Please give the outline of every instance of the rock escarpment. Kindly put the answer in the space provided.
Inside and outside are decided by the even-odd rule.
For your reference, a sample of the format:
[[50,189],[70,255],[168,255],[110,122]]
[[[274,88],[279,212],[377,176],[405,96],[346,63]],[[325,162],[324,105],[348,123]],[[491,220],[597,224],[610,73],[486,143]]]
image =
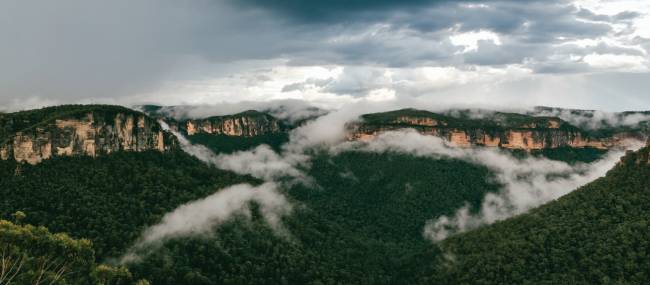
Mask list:
[[141,113],[122,107],[94,105],[90,106],[61,106],[0,115],[0,158],[4,160],[13,159],[19,162],[34,164],[53,157],[82,155],[95,156],[120,151],[140,151],[154,150],[163,152],[172,149],[176,144],[175,138],[170,134],[162,130],[161,126],[154,120]]
[[185,131],[188,135],[205,134],[246,137],[252,137],[261,135],[274,134],[284,132],[285,128],[281,121],[267,114],[255,111],[248,111],[237,114],[224,116],[216,116],[203,119],[187,120],[179,123],[181,129]]
[[536,117],[518,114],[496,113],[488,117],[476,119],[468,118],[459,118],[430,112],[410,109],[389,112],[363,115],[360,122],[348,124],[347,129],[347,136],[349,140],[368,140],[384,132],[408,128],[417,130],[421,134],[438,136],[448,140],[457,146],[464,147],[475,145],[513,149],[534,150],[565,147],[578,148],[588,147],[602,149],[606,149],[620,145],[625,140],[631,138],[640,139],[642,134],[620,133],[605,137],[593,137],[586,132],[555,117]]

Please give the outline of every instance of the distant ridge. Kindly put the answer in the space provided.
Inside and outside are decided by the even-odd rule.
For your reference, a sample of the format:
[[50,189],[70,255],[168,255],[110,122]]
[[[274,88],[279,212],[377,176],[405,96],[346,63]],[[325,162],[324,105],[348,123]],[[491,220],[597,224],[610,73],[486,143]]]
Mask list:
[[154,150],[163,152],[174,148],[176,144],[175,138],[169,133],[163,131],[157,121],[138,111],[119,106],[105,105],[65,105],[5,114],[0,116],[0,158],[4,160],[12,159],[17,161],[35,164],[51,157],[84,155],[95,156],[120,151],[140,151]]

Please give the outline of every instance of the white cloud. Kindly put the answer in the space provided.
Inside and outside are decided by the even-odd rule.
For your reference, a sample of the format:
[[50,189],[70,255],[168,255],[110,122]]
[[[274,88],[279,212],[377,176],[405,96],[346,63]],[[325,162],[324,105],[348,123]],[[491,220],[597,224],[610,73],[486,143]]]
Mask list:
[[550,110],[547,109],[543,110],[529,110],[528,113],[537,116],[545,116],[558,117],[568,122],[573,125],[581,128],[594,130],[606,127],[619,127],[623,126],[628,127],[638,126],[639,123],[646,121],[650,121],[650,115],[637,113],[615,113],[596,110],[587,111],[583,111],[576,113],[571,110],[565,109],[560,110],[556,109]]
[[240,184],[221,189],[208,197],[187,203],[166,214],[159,223],[146,229],[140,238],[120,260],[121,263],[125,263],[138,261],[142,256],[147,254],[151,246],[155,247],[164,241],[173,238],[193,235],[210,234],[215,227],[223,223],[236,214],[240,214],[250,218],[250,211],[249,206],[252,201],[259,204],[261,213],[264,218],[273,229],[282,231],[281,218],[291,212],[292,206],[278,190],[276,184],[268,182],[258,186],[254,186],[247,184]]
[[240,151],[230,154],[223,154],[219,155],[215,158],[214,163],[219,168],[232,171],[239,174],[248,175],[268,181],[278,180],[286,177],[290,177],[307,182],[307,178],[303,172],[296,168],[297,166],[306,163],[307,158],[302,155],[280,155],[274,151],[267,145],[261,145],[252,150],[246,151]]
[[498,34],[490,31],[482,30],[478,30],[480,31],[475,31],[460,33],[449,36],[451,43],[455,45],[465,47],[460,53],[465,53],[475,51],[479,48],[478,47],[479,41],[490,41],[499,47],[502,44]]
[[[529,157],[522,159],[516,158],[507,152],[492,148],[461,148],[454,146],[438,137],[422,135],[413,130],[386,132],[368,142],[356,142],[344,143],[332,148],[333,153],[351,150],[375,152],[396,152],[437,159],[444,158],[453,158],[484,166],[491,170],[503,188],[500,192],[486,195],[477,214],[471,213],[467,206],[458,209],[454,215],[437,217],[427,223],[424,229],[425,236],[435,241],[443,239],[451,234],[468,230],[486,224],[505,219],[558,198],[603,175],[616,164],[624,153],[622,150],[612,150],[601,160],[588,164],[570,165],[566,163],[542,158]],[[630,142],[630,148],[638,148],[643,146],[643,142]]]
[[637,72],[648,71],[648,63],[647,58],[639,56],[626,55],[610,54],[598,54],[594,53],[584,56],[583,61],[595,68],[599,69],[616,70],[635,71]]

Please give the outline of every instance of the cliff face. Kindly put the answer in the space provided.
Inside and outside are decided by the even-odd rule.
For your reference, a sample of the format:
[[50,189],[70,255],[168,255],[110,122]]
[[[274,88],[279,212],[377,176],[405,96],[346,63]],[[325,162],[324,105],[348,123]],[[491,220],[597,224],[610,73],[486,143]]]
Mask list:
[[226,116],[219,116],[195,120],[188,120],[180,124],[189,136],[202,133],[208,134],[232,136],[251,137],[262,135],[279,133],[285,130],[281,122],[272,116],[263,113],[252,111]]
[[595,138],[557,118],[545,117],[527,117],[516,114],[501,114],[493,118],[485,118],[474,120],[463,120],[438,114],[414,110],[402,110],[392,112],[366,115],[361,122],[348,124],[347,139],[352,140],[369,140],[382,133],[406,128],[414,129],[423,134],[438,136],[448,140],[459,147],[468,147],[475,145],[513,149],[534,150],[564,147],[580,148],[589,147],[601,149],[606,149],[620,145],[622,141],[631,137],[638,138],[636,134],[623,133],[601,138]]
[[69,156],[82,155],[95,156],[120,151],[135,151],[139,152],[148,150],[167,151],[175,146],[175,140],[170,133],[164,132],[156,121],[144,115],[127,109],[115,111],[107,111],[99,109],[77,112],[64,112],[60,115],[50,116],[41,121],[38,116],[26,117],[19,113],[7,115],[1,119],[4,135],[0,141],[0,158],[4,160],[12,158],[19,162],[26,162],[32,164],[37,164],[43,160],[58,156]]

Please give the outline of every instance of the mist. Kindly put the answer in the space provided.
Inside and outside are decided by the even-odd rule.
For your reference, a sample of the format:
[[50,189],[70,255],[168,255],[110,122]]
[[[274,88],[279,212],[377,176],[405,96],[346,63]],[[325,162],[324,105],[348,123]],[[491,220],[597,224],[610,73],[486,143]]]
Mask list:
[[[285,181],[299,181],[317,188],[305,171],[310,168],[311,153],[323,150],[333,155],[348,151],[361,151],[382,153],[393,152],[435,159],[452,158],[487,167],[494,174],[492,179],[501,186],[500,192],[487,194],[478,209],[472,209],[467,205],[455,210],[444,216],[433,217],[423,225],[423,236],[433,241],[440,241],[451,235],[514,216],[558,198],[602,176],[617,163],[624,153],[624,149],[610,151],[599,160],[591,163],[570,164],[539,157],[517,158],[505,150],[481,147],[463,148],[455,146],[439,137],[422,135],[413,130],[403,130],[384,133],[369,142],[345,141],[345,123],[357,120],[361,114],[387,110],[389,106],[382,104],[358,104],[323,115],[293,130],[290,134],[290,139],[278,153],[265,144],[252,149],[228,154],[216,154],[202,145],[192,145],[183,135],[171,130],[177,137],[184,151],[211,165],[243,175],[249,175],[272,184],[271,201],[282,201],[282,207],[270,207],[284,211],[270,211],[265,218],[273,226],[283,214],[287,214],[292,207],[290,203],[276,188],[292,186]],[[210,205],[220,205],[229,199],[235,199],[236,203],[230,206],[240,210],[246,208],[244,201],[265,201],[252,194],[257,192],[239,187],[232,191],[242,191],[241,196],[217,195],[184,206],[169,214],[176,218],[166,218],[158,225],[147,230],[140,242],[145,244],[171,236],[196,233],[212,228],[229,215],[219,214],[215,219],[210,211],[194,210]],[[176,228],[173,221],[182,220],[182,213],[196,212],[196,221],[187,228]],[[639,148],[643,143],[630,143],[629,149]],[[230,208],[225,208],[227,213],[238,212]],[[477,116],[489,115],[477,112]]]
[[583,110],[561,109],[536,109],[527,113],[537,116],[546,116],[557,117],[568,122],[572,125],[591,130],[596,130],[605,127],[630,127],[639,125],[642,122],[650,121],[650,114],[633,112],[626,112],[618,113],[595,110]]
[[134,246],[120,259],[120,263],[137,262],[142,256],[147,254],[147,249],[151,246],[155,246],[166,240],[177,237],[195,235],[210,235],[215,227],[223,223],[236,214],[251,218],[251,201],[259,205],[262,216],[272,229],[278,231],[282,230],[281,218],[291,212],[292,207],[284,195],[278,191],[278,185],[272,182],[267,182],[258,186],[253,186],[249,184],[239,184],[218,190],[213,194],[205,198],[187,203],[164,215],[161,222],[146,229]]
[[[494,175],[495,181],[503,187],[499,192],[486,194],[479,210],[473,212],[468,205],[456,210],[454,214],[447,216],[434,217],[424,225],[423,236],[434,241],[440,241],[453,234],[466,231],[482,225],[489,224],[517,215],[558,198],[602,176],[618,162],[625,150],[611,150],[600,160],[590,163],[578,163],[574,165],[559,161],[535,157],[517,158],[506,151],[500,149],[479,147],[467,148],[460,148],[438,137],[422,135],[413,130],[404,130],[385,133],[368,142],[350,142],[341,144],[330,149],[334,154],[351,150],[383,153],[394,152],[436,159],[447,158],[458,159],[489,168]],[[636,149],[644,145],[640,142],[630,142],[629,148]]]
[[196,119],[217,116],[229,115],[250,110],[256,110],[261,112],[265,112],[279,119],[294,123],[307,119],[318,117],[326,114],[331,110],[320,108],[303,100],[286,99],[282,100],[260,101],[243,101],[234,103],[228,102],[222,102],[218,104],[203,104],[191,105],[163,106],[159,112],[164,115],[170,117],[180,120],[185,119]]
[[168,239],[187,236],[212,234],[215,228],[234,216],[239,214],[250,219],[251,215],[250,206],[252,202],[258,203],[261,216],[275,232],[281,234],[285,233],[281,221],[282,217],[289,214],[294,207],[280,190],[283,183],[272,181],[276,178],[286,175],[298,177],[305,177],[300,171],[287,164],[283,164],[278,155],[265,145],[260,146],[256,150],[249,152],[236,153],[232,155],[217,155],[205,146],[192,144],[185,136],[169,127],[165,122],[160,121],[162,128],[172,133],[178,140],[183,151],[197,158],[206,164],[213,165],[226,170],[231,170],[239,174],[247,174],[267,181],[260,185],[240,184],[227,187],[216,191],[211,195],[204,198],[186,203],[166,214],[158,224],[148,227],[132,247],[119,259],[119,263],[137,262]]

